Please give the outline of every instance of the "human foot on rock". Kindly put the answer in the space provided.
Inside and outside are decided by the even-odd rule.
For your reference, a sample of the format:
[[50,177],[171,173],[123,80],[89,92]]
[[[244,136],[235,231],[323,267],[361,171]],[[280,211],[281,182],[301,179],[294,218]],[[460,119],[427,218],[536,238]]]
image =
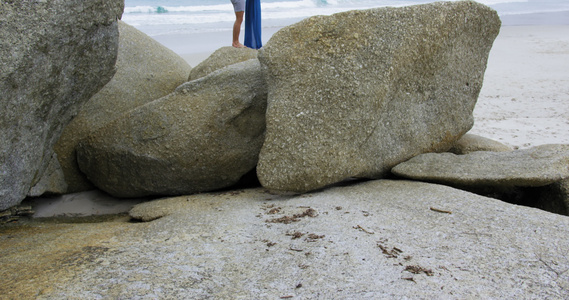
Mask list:
[[233,43],[232,46],[236,48],[245,48],[247,47],[242,44],[237,42],[238,43]]

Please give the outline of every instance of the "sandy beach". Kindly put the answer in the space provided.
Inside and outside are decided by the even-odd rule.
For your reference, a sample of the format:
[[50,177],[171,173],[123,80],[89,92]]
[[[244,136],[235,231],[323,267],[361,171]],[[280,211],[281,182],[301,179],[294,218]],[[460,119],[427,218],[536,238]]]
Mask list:
[[567,144],[569,140],[569,25],[533,25],[531,26],[503,26],[499,35],[491,51],[481,93],[474,111],[475,123],[471,133],[494,139],[516,148],[526,148],[538,145],[558,143]]

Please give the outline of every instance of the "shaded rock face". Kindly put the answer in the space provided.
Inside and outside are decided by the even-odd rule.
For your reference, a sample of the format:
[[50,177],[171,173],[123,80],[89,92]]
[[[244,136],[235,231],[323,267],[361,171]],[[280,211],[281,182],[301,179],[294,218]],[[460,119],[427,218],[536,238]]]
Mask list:
[[205,60],[193,68],[190,73],[188,80],[190,81],[201,78],[214,71],[233,64],[257,58],[258,50],[247,48],[237,48],[230,46],[224,47],[217,50],[213,53]]
[[470,189],[475,193],[499,199],[509,203],[537,208],[554,213],[569,216],[569,178],[547,185],[536,187],[517,187],[506,189],[502,188],[490,187]]
[[535,207],[548,211],[569,216],[569,178],[557,182],[550,185],[533,189],[529,189],[524,191],[527,198],[526,202],[532,201],[536,203]]
[[41,178],[34,186],[29,189],[28,196],[31,197],[36,197],[40,196],[44,194],[62,194],[66,192],[68,187],[65,181],[63,172],[57,158],[57,154],[54,153],[53,157],[49,161],[48,165]]
[[472,134],[467,133],[458,140],[448,151],[455,154],[466,154],[477,151],[490,151],[499,152],[512,151],[512,148],[504,144],[497,141],[480,136]]
[[124,5],[123,1],[81,0],[66,1],[0,1],[0,80],[0,104],[2,108],[0,112],[0,166],[0,210],[18,204],[41,178],[53,154],[53,146],[59,137],[63,128],[77,112],[83,103],[103,87],[113,77],[118,45],[117,19],[121,16]]
[[430,182],[441,183],[505,201],[521,205],[535,207],[555,213],[567,215],[569,211],[569,145],[543,145],[528,149],[505,152],[495,152],[481,151],[463,155],[456,155],[449,153],[434,153],[422,154],[396,166],[392,169],[393,173],[401,177]]
[[448,150],[456,140],[469,130],[473,123],[472,112],[481,87],[489,51],[500,27],[500,21],[495,11],[473,1],[437,3],[399,8],[383,8],[313,17],[278,31],[258,54],[268,82],[267,131],[266,140],[261,151],[257,171],[262,185],[272,190],[304,192],[322,187],[350,177],[381,178],[387,175],[391,167],[420,153]]
[[79,142],[88,135],[130,110],[167,95],[174,91],[176,87],[185,82],[191,68],[184,59],[135,28],[119,20],[119,34],[120,32],[118,55],[116,65],[117,71],[112,80],[83,106],[78,114],[64,130],[54,149],[55,149],[68,186],[67,192],[72,193],[92,189],[92,185],[80,171],[76,159],[76,148]]
[[171,94],[133,110],[95,132],[80,144],[77,151],[79,167],[97,187],[117,197],[136,197],[154,195],[177,195],[218,189],[234,184],[246,173],[255,167],[263,140],[265,128],[266,86],[258,60],[249,60],[217,71],[203,78],[183,84]]

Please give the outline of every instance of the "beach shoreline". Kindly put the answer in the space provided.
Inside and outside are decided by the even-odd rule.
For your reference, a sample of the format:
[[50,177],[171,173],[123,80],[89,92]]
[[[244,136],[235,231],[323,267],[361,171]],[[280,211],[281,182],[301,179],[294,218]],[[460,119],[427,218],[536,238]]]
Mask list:
[[569,25],[569,11],[560,11],[556,12],[541,12],[537,13],[517,14],[504,15],[500,16],[502,22],[502,26],[518,26],[541,25]]
[[[151,37],[185,59],[193,68],[204,60],[216,50],[222,47],[231,45],[231,27],[226,30],[211,32],[202,32],[191,34],[175,34],[155,35]],[[569,25],[569,11],[563,11],[561,12],[539,13],[519,14],[505,15],[500,17],[502,21],[502,27],[517,26],[558,26]],[[277,27],[263,28],[262,35],[262,41],[266,44],[272,36],[275,33],[285,26],[279,26]],[[243,29],[239,40],[243,41]]]

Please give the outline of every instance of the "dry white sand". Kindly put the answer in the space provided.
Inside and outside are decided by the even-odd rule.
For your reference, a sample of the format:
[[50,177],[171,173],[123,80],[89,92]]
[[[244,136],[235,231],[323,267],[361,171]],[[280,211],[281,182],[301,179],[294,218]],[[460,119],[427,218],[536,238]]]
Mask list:
[[526,148],[544,144],[552,144],[556,143],[569,144],[569,25],[543,26],[503,26],[492,48],[480,96],[474,111],[475,123],[471,133],[494,139],[516,148]]
[[[539,26],[503,26],[491,52],[480,97],[474,112],[475,124],[472,133],[497,140],[513,147],[525,148],[542,144],[559,143],[569,144],[569,25],[543,25]],[[36,216],[71,215],[75,216],[127,212],[138,200],[126,200],[114,199],[96,191],[35,200]],[[208,36],[209,40],[199,45],[184,46],[188,40],[196,40],[190,37],[165,37],[158,41],[168,46],[194,66],[209,56],[215,49],[230,44],[225,42],[225,34]]]

